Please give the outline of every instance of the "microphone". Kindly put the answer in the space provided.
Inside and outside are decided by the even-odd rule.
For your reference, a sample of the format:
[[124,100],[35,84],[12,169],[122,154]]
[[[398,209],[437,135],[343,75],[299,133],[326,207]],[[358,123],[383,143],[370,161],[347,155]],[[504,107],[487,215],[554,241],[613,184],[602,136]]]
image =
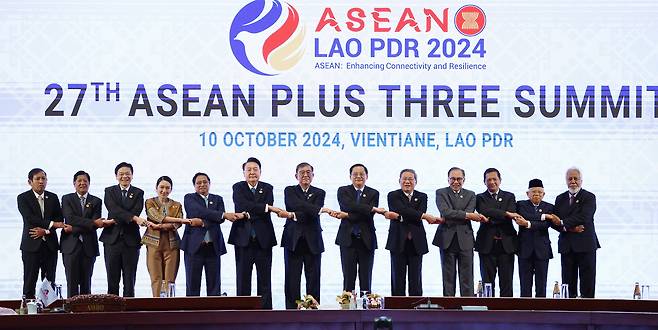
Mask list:
[[425,297],[422,298],[412,303],[411,306],[415,309],[444,309],[443,307],[437,304],[433,304],[430,297],[425,298]]

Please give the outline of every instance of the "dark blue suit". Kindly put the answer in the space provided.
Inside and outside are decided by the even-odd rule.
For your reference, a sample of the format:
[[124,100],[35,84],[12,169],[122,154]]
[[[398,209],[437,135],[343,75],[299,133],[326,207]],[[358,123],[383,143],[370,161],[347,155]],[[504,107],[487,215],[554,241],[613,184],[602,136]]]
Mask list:
[[233,199],[235,207],[235,212],[247,212],[250,218],[233,222],[230,233],[228,243],[235,245],[237,296],[251,296],[251,277],[254,264],[257,272],[257,294],[263,297],[263,308],[272,309],[271,279],[272,247],[277,244],[270,213],[266,211],[266,205],[272,205],[274,201],[273,188],[270,184],[263,182],[258,182],[255,192],[252,192],[246,181],[240,181],[233,185]]
[[535,282],[535,297],[546,297],[547,274],[549,261],[553,256],[548,228],[552,227],[560,232],[560,227],[554,226],[550,220],[541,221],[542,214],[553,214],[553,205],[543,201],[536,207],[532,204],[531,200],[517,201],[517,213],[524,217],[530,224],[530,228],[519,226],[519,249],[518,253],[519,273],[521,292],[521,297],[532,297],[533,275]]
[[426,234],[421,217],[427,210],[427,194],[414,190],[410,200],[401,189],[389,192],[387,198],[390,211],[398,213],[400,218],[390,222],[386,248],[391,253],[391,295],[396,296],[406,296],[406,280],[408,272],[409,290],[409,296],[422,296],[422,261],[423,255],[429,252]]
[[281,245],[284,249],[285,275],[285,287],[286,309],[296,309],[295,300],[300,298],[302,267],[305,271],[306,285],[306,293],[311,295],[320,303],[320,296],[321,253],[324,252],[324,246],[320,221],[320,211],[324,204],[325,196],[325,191],[311,185],[305,193],[299,185],[285,187],[284,194],[286,210],[295,214],[295,220],[287,218],[282,236]]
[[572,228],[580,225],[584,225],[584,232],[580,233],[571,232],[565,230],[560,233],[558,244],[558,250],[561,255],[562,273],[562,283],[568,284],[570,297],[576,297],[578,293],[577,288],[578,279],[580,276],[580,295],[584,298],[594,298],[595,292],[596,264],[596,250],[600,247],[594,224],[594,216],[596,209],[596,198],[594,194],[582,189],[575,195],[574,202],[570,205],[570,196],[568,191],[557,196],[555,203],[555,213],[562,221],[566,229]]
[[357,191],[352,184],[338,188],[337,197],[341,211],[349,213],[349,217],[341,220],[335,243],[340,246],[341,260],[343,275],[343,291],[354,291],[358,265],[359,285],[361,291],[371,291],[371,285],[374,254],[377,244],[372,208],[378,206],[379,194],[377,190],[364,185],[358,203],[356,195]]
[[493,199],[491,193],[486,191],[476,196],[476,210],[489,218],[488,222],[480,224],[476,237],[475,250],[479,252],[481,273],[483,282],[492,284],[492,289],[495,289],[494,281],[498,271],[501,297],[513,297],[514,254],[517,250],[517,233],[512,224],[513,220],[506,217],[506,212],[516,212],[516,203],[514,194],[499,189],[497,198]]
[[131,185],[128,190],[127,195],[124,199],[119,184],[105,188],[104,202],[108,211],[108,219],[114,219],[117,224],[104,228],[99,240],[103,242],[108,283],[108,294],[119,295],[119,281],[123,274],[123,297],[135,297],[134,288],[141,241],[139,225],[132,221],[132,217],[140,215],[144,207],[144,191]]
[[80,202],[80,197],[76,192],[62,196],[62,210],[66,223],[73,227],[73,233],[66,233],[62,230],[61,241],[61,249],[67,280],[67,295],[69,298],[79,294],[91,294],[91,280],[95,261],[99,253],[98,237],[96,232],[97,228],[93,221],[100,218],[102,213],[102,203],[101,199],[88,193],[83,211]]
[[[226,248],[220,225],[224,220],[225,205],[221,196],[212,194],[208,195],[208,205],[203,197],[197,193],[189,193],[184,196],[184,205],[187,218],[199,218],[203,220],[203,227],[194,227],[186,224],[181,244],[181,248],[184,252],[186,275],[186,296],[200,296],[201,280],[202,273],[205,267],[207,296],[221,296],[221,255],[226,254]],[[206,240],[206,233],[209,233],[210,240]]]

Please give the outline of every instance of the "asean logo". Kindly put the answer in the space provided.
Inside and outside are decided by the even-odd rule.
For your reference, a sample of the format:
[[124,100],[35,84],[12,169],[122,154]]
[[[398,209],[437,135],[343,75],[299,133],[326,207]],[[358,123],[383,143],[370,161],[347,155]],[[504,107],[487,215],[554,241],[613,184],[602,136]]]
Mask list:
[[474,36],[482,32],[485,27],[486,23],[486,18],[483,10],[477,6],[473,5],[466,5],[457,10],[455,17],[455,25],[458,31],[462,34],[466,36]]
[[279,0],[255,0],[242,7],[234,18],[230,28],[230,46],[235,57],[244,68],[256,74],[270,76],[278,74],[291,68],[300,61],[304,53],[304,43],[305,31],[304,26],[300,24],[297,10],[289,4],[284,2],[284,6]]

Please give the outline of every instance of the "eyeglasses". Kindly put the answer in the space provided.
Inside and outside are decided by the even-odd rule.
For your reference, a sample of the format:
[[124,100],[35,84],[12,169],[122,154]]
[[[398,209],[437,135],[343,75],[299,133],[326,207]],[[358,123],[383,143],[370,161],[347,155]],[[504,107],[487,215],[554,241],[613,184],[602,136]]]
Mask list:
[[464,180],[464,178],[462,177],[450,177],[449,180],[451,182],[463,182]]

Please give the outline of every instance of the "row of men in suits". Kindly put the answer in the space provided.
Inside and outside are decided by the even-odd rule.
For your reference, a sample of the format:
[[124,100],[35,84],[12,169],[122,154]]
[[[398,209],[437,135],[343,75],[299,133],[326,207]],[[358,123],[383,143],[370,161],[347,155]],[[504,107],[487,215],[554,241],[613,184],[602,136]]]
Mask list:
[[[465,173],[463,169],[451,168],[448,173],[449,187],[437,190],[437,205],[445,221],[439,227],[434,243],[441,248],[444,296],[454,296],[456,272],[458,268],[461,296],[473,296],[473,249],[479,253],[482,282],[490,283],[495,291],[495,278],[498,273],[500,296],[513,297],[512,286],[515,254],[518,254],[521,297],[532,297],[533,278],[535,283],[535,297],[545,297],[549,258],[553,258],[548,231],[549,226],[559,232],[558,250],[561,254],[562,282],[568,285],[571,298],[578,295],[578,283],[580,279],[580,296],[593,298],[595,293],[596,261],[596,250],[600,247],[594,225],[596,202],[594,194],[582,188],[582,175],[579,169],[570,167],[565,174],[568,191],[556,196],[555,205],[542,201],[545,194],[542,181],[538,179],[530,180],[527,194],[528,200],[516,202],[514,194],[500,189],[501,175],[496,168],[488,168],[484,173],[485,192],[478,194],[463,188]],[[480,225],[474,240],[471,221],[479,221]],[[518,236],[513,223],[519,226]]]
[[[285,210],[273,206],[273,186],[260,181],[261,162],[251,157],[243,165],[245,180],[233,185],[234,213],[225,212],[222,196],[209,193],[210,177],[198,172],[193,178],[195,193],[185,195],[185,207],[188,218],[201,218],[203,223],[186,225],[181,247],[185,252],[187,295],[200,295],[201,273],[205,269],[208,295],[220,295],[220,256],[227,252],[219,225],[225,220],[233,222],[228,241],[236,247],[237,295],[251,295],[251,273],[255,265],[257,273],[257,294],[263,296],[263,307],[271,308],[271,274],[272,248],[276,243],[270,212],[286,219],[282,241],[284,247],[286,307],[293,308],[299,295],[302,267],[305,272],[308,293],[319,299],[321,254],[324,250],[319,219],[322,212],[342,220],[335,242],[340,248],[344,291],[354,291],[357,273],[361,290],[370,291],[374,253],[377,246],[373,216],[378,213],[391,220],[386,248],[391,252],[391,289],[393,295],[404,295],[408,272],[410,295],[422,295],[422,255],[428,252],[422,221],[439,224],[433,243],[441,248],[444,295],[455,295],[457,267],[459,271],[461,296],[473,295],[473,247],[480,253],[482,280],[492,283],[498,270],[502,296],[511,296],[511,280],[517,243],[512,220],[521,228],[520,274],[523,289],[534,271],[538,276],[538,296],[540,294],[542,266],[527,257],[544,260],[542,240],[548,219],[560,230],[560,251],[563,255],[563,282],[570,284],[570,292],[575,296],[577,276],[581,275],[581,295],[593,297],[596,249],[583,251],[582,233],[588,233],[597,243],[593,223],[593,210],[589,215],[592,194],[581,189],[580,171],[572,168],[567,172],[569,187],[580,199],[569,198],[569,208],[557,208],[553,215],[543,201],[529,200],[540,205],[538,221],[532,213],[517,212],[513,194],[499,190],[500,174],[495,168],[485,171],[486,192],[478,195],[462,188],[466,176],[462,169],[452,168],[448,174],[449,187],[437,190],[436,201],[442,217],[427,214],[427,195],[414,189],[418,178],[414,170],[406,169],[400,172],[400,189],[388,194],[389,211],[378,206],[379,192],[365,185],[369,171],[363,164],[355,164],[350,169],[351,184],[338,189],[339,212],[324,207],[325,191],[311,185],[314,167],[307,163],[298,164],[295,175],[299,184],[285,188]],[[90,292],[91,273],[98,250],[95,233],[96,228],[104,228],[100,239],[104,244],[109,293],[119,294],[120,276],[124,283],[123,296],[134,296],[135,271],[139,255],[139,226],[145,223],[139,216],[143,207],[143,191],[131,185],[133,166],[123,162],[114,169],[119,184],[106,188],[105,199],[109,220],[101,218],[101,200],[88,193],[90,175],[79,171],[74,177],[75,193],[63,196],[61,211],[56,195],[45,191],[47,177],[42,169],[33,169],[27,176],[32,189],[17,198],[24,223],[22,245],[24,268],[24,295],[32,297],[39,268],[49,280],[54,281],[58,245],[53,229],[62,228],[62,249],[70,295]],[[472,221],[481,222],[477,240],[473,239]],[[527,244],[536,246],[530,254],[522,252]],[[560,194],[557,205],[565,204]]]

